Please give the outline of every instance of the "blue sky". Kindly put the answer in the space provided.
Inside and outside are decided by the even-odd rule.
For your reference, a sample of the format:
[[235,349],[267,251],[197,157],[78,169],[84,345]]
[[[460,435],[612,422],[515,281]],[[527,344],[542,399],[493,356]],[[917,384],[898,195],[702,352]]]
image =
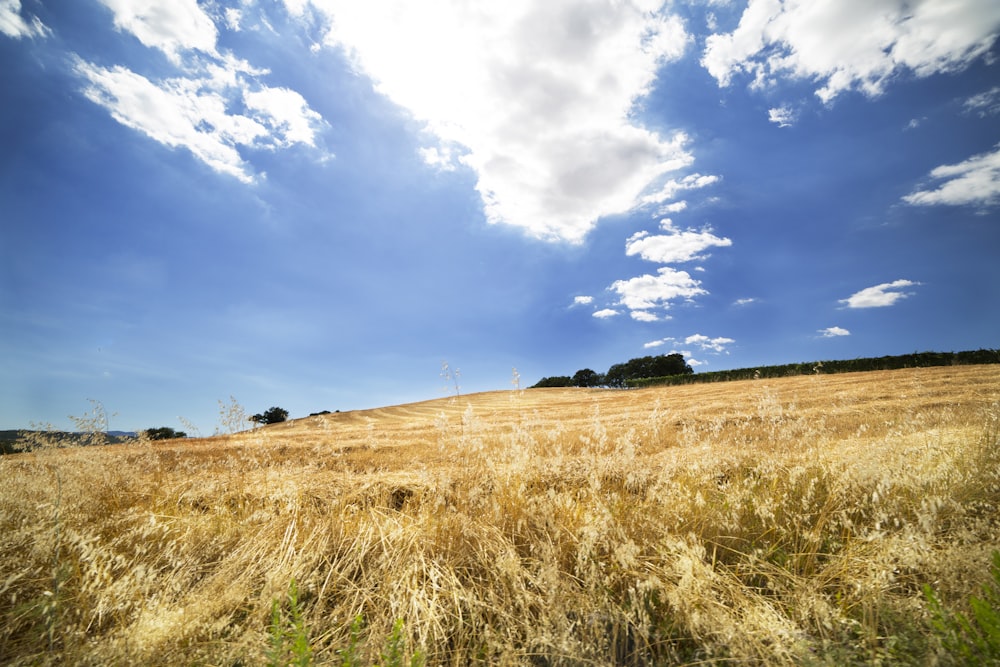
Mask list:
[[993,0],[752,0],[748,2],[564,1],[529,2],[258,0],[0,0],[0,414],[0,429],[49,423],[62,429],[100,400],[117,429],[193,425],[204,435],[214,431],[220,401],[233,397],[252,413],[278,404],[296,417],[315,411],[375,407],[444,396],[443,361],[460,370],[461,393],[510,388],[514,367],[523,386],[588,367],[600,372],[631,357],[680,352],[700,371],[802,361],[1000,346],[1000,5]]

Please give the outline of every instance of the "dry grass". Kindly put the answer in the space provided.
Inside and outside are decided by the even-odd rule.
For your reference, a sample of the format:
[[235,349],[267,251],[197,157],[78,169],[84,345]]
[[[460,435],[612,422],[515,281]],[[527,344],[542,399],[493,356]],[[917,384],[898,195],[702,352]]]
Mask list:
[[362,616],[358,663],[375,663],[398,619],[406,657],[419,650],[428,664],[591,665],[702,664],[930,664],[947,659],[932,632],[920,587],[931,582],[946,603],[958,606],[987,578],[990,550],[1000,545],[1000,366],[923,369],[622,391],[556,389],[481,394],[388,408],[307,418],[233,436],[96,448],[44,449],[0,459],[0,659],[7,664],[163,664],[246,665],[267,663],[273,600],[284,601],[294,579],[314,663],[340,665],[355,617]]

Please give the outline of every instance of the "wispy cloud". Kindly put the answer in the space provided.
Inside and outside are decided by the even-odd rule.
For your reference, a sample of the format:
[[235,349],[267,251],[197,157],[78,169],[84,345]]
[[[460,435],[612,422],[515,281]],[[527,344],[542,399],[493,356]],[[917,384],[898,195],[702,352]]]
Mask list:
[[289,12],[305,16],[308,4],[328,22],[325,43],[348,54],[357,69],[374,79],[376,89],[425,124],[430,140],[466,148],[457,160],[474,171],[488,221],[512,224],[539,238],[579,242],[602,216],[626,212],[641,204],[644,194],[659,187],[670,173],[693,162],[682,133],[658,133],[637,125],[631,112],[637,101],[647,94],[662,63],[682,57],[691,39],[681,19],[648,2],[582,3],[567,0],[539,3],[469,3],[458,0],[416,4],[402,0],[374,0],[352,3],[285,1]]
[[723,87],[729,85],[736,74],[746,73],[752,76],[752,86],[763,86],[781,77],[788,77],[823,82],[815,94],[825,103],[844,92],[857,89],[869,95],[878,95],[891,77],[901,71],[909,71],[920,77],[960,69],[988,53],[1000,30],[1000,3],[990,0],[945,3],[935,2],[910,3],[903,0],[813,0],[809,2],[780,2],[773,0],[750,0],[736,29],[730,33],[710,35],[701,62]]
[[621,314],[618,310],[610,309],[605,309],[599,310],[593,313],[593,317],[600,319],[605,319],[619,315]]
[[930,179],[943,182],[935,189],[919,190],[903,197],[903,201],[912,205],[970,205],[984,207],[991,207],[1000,203],[1000,143],[991,152],[977,155],[957,164],[940,166],[930,171]]
[[849,330],[836,326],[825,328],[819,331],[820,335],[825,338],[842,337],[851,335]]
[[[671,179],[667,181],[656,191],[646,195],[642,198],[641,203],[645,205],[654,204],[663,204],[677,197],[679,193],[690,190],[700,189],[717,183],[721,180],[718,175],[693,173],[678,179]],[[686,202],[673,202],[666,205],[659,210],[664,213],[677,212],[687,207]]]
[[122,65],[107,68],[76,58],[74,72],[86,82],[83,92],[88,99],[107,109],[117,121],[169,147],[186,149],[211,168],[250,184],[258,176],[240,151],[281,149],[297,144],[317,148],[317,135],[326,124],[297,91],[266,85],[262,80],[269,73],[230,53],[217,50],[218,31],[211,17],[193,0],[166,3],[153,0],[101,0],[112,11],[115,26],[134,35],[145,46],[162,51],[174,66],[176,76],[150,78]]
[[22,16],[22,8],[20,0],[0,0],[0,32],[10,37],[17,39],[24,37],[44,37],[52,32],[36,17],[26,18]]
[[912,292],[901,291],[905,288],[919,285],[920,283],[904,279],[900,279],[889,283],[885,283],[860,290],[846,299],[839,300],[848,307],[854,309],[892,306],[898,301],[912,295]]
[[758,299],[751,297],[741,298],[733,302],[733,305],[739,307],[746,306],[754,303],[758,301]]
[[964,107],[967,112],[979,114],[980,118],[1000,113],[1000,86],[995,86],[989,90],[979,94],[969,97],[964,103]]

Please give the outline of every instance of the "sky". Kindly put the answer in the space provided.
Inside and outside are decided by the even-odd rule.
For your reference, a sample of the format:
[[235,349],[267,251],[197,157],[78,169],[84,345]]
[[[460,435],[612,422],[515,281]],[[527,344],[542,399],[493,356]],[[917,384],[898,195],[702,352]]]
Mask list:
[[73,427],[72,419],[101,405],[118,431],[164,426],[207,436],[220,426],[219,409],[234,400],[250,414],[279,405],[293,418],[324,410],[362,409],[533,384],[543,377],[607,368],[635,357],[680,352],[698,372],[807,361],[1000,347],[1000,4],[993,0],[674,0],[337,1],[333,0],[0,0],[0,428]]

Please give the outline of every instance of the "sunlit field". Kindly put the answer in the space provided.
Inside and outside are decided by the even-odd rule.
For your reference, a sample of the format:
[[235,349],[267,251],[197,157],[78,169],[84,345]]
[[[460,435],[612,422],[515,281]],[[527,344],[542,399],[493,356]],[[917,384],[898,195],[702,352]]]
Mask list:
[[6,664],[353,665],[949,664],[953,658],[933,624],[923,587],[929,584],[947,609],[962,612],[990,579],[990,554],[1000,546],[1000,366],[971,366],[815,376],[632,390],[543,389],[456,396],[410,405],[311,417],[240,433],[203,439],[63,449],[46,446],[0,459],[0,661]]

